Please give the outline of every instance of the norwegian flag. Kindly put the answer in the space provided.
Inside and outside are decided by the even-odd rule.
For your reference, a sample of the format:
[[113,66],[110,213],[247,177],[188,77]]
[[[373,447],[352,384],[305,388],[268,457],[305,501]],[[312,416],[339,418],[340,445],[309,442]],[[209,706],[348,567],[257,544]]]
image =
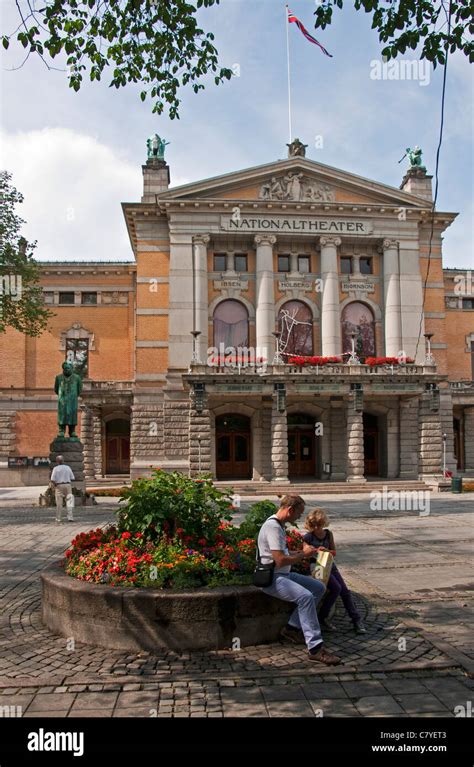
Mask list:
[[298,27],[307,40],[316,45],[321,49],[323,53],[329,57],[333,56],[308,32],[302,23],[290,10],[287,5],[288,23],[295,23]]

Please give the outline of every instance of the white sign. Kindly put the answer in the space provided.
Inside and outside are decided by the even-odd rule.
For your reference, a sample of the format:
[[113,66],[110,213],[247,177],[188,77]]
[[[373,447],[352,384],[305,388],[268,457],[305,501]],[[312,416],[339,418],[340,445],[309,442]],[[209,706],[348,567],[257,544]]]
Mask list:
[[342,284],[342,288],[341,288],[343,292],[358,291],[362,291],[366,292],[371,293],[375,291],[375,284],[371,282],[359,281],[359,282],[350,280],[352,281],[343,281]]
[[325,219],[313,217],[293,217],[250,215],[245,217],[240,210],[240,216],[221,216],[221,228],[227,231],[242,231],[323,234],[341,234],[366,235],[373,233],[373,226],[371,221],[350,219]]

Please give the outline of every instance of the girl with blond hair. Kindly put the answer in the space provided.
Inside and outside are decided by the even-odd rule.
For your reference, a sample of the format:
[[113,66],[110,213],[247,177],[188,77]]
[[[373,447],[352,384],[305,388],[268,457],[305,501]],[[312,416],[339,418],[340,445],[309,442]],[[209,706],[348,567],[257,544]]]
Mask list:
[[[333,563],[326,593],[319,612],[320,627],[332,630],[336,628],[328,619],[329,614],[339,595],[353,623],[355,632],[362,635],[366,633],[361,617],[353,601],[352,595],[336,565]],[[305,528],[308,532],[304,536],[305,542],[321,551],[329,551],[335,558],[336,550],[333,533],[328,529],[329,519],[325,511],[319,507],[309,513],[305,521]]]

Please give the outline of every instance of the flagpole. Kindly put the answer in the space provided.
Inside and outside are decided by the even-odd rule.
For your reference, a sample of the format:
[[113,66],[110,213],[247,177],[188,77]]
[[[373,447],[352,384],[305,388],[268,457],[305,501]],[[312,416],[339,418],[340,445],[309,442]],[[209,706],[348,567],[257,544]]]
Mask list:
[[288,4],[285,7],[286,39],[287,39],[287,65],[288,87],[288,110],[289,132],[289,143],[291,143],[292,139],[291,107],[291,91],[290,68],[289,36],[288,8]]

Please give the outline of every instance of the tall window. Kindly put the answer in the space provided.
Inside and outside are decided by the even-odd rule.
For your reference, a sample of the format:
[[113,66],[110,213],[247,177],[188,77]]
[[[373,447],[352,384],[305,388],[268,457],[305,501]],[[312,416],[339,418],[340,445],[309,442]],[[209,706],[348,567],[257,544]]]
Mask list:
[[281,334],[280,339],[279,348],[284,360],[287,361],[288,357],[294,355],[311,356],[313,353],[313,319],[311,309],[301,301],[295,300],[287,302],[281,307],[278,318],[278,329]]
[[88,362],[89,340],[88,338],[66,338],[66,361],[72,363],[74,372],[80,374],[83,378],[87,378],[88,372]]
[[352,333],[355,333],[355,347],[357,356],[363,360],[369,356],[375,356],[375,324],[373,314],[369,307],[359,302],[352,302],[345,307],[342,314],[342,327],[343,353],[350,353],[352,349]]
[[248,347],[248,314],[245,306],[238,301],[230,299],[222,301],[216,308],[213,316],[214,336],[214,346],[219,349],[221,342],[225,347],[232,347],[237,350],[238,347]]

